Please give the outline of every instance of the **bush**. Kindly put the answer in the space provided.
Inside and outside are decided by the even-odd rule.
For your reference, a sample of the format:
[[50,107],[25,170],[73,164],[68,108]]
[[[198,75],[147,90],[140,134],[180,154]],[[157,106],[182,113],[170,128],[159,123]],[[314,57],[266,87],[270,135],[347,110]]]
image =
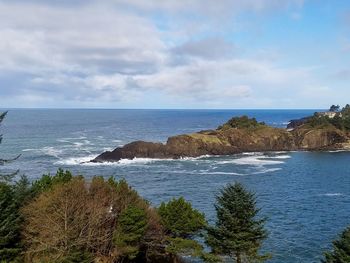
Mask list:
[[253,129],[265,126],[265,123],[263,122],[259,122],[254,118],[250,118],[247,116],[243,116],[239,117],[236,117],[232,118],[227,122],[223,125],[218,127],[218,129],[227,129],[231,128],[246,129]]

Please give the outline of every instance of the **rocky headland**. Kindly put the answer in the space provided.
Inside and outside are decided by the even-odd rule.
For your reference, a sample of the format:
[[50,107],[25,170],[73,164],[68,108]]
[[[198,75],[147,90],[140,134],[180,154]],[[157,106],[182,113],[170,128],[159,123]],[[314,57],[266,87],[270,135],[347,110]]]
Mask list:
[[158,158],[163,159],[168,158],[175,159],[185,157],[196,157],[204,155],[230,155],[245,152],[291,151],[302,150],[314,151],[331,150],[345,150],[350,149],[350,134],[349,130],[333,124],[329,117],[319,116],[314,115],[303,119],[299,121],[297,120],[292,121],[293,125],[285,129],[272,127],[245,116],[232,118],[228,122],[214,130],[207,130],[190,134],[186,134],[170,137],[165,144],[152,142],[138,141],[132,142],[122,147],[119,147],[112,151],[106,151],[95,158],[92,162],[115,162],[121,159],[146,158]]

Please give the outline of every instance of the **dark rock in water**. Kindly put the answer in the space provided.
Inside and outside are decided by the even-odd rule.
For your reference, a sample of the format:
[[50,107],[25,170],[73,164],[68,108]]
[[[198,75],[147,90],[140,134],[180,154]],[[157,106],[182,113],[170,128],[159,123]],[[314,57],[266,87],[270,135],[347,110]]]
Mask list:
[[303,125],[307,123],[312,117],[303,117],[303,118],[291,120],[287,126],[287,129],[294,129]]
[[232,119],[228,122],[215,130],[209,130],[196,133],[175,136],[168,138],[166,144],[140,141],[136,141],[125,145],[114,150],[105,152],[95,158],[92,162],[114,162],[122,159],[145,158],[158,158],[163,159],[167,158],[196,157],[204,155],[229,155],[243,152],[270,151],[314,150],[345,149],[350,149],[349,134],[332,126],[311,128],[307,125],[303,125],[307,122],[307,118],[294,121],[292,131],[268,126],[263,123],[259,123],[254,119],[249,119],[246,117]]

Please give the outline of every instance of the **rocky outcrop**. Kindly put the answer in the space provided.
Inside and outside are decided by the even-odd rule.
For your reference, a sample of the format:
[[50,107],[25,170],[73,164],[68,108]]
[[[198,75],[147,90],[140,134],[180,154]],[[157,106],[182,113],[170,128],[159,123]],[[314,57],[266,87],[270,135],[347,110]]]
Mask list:
[[298,119],[294,119],[289,122],[287,126],[287,129],[294,129],[303,125],[307,123],[311,118],[312,117],[305,117]]
[[276,128],[268,126],[262,123],[258,123],[253,119],[249,119],[243,118],[233,118],[227,123],[215,130],[202,131],[197,133],[174,136],[169,138],[165,144],[140,141],[136,141],[115,149],[114,151],[107,151],[95,158],[92,162],[103,162],[107,161],[112,162],[122,159],[143,158],[166,158],[197,157],[203,155],[229,155],[244,152],[267,151],[319,150],[336,149],[343,149],[349,146],[350,139],[349,134],[332,126],[326,127],[311,128],[306,125],[299,125],[291,131],[284,129]]

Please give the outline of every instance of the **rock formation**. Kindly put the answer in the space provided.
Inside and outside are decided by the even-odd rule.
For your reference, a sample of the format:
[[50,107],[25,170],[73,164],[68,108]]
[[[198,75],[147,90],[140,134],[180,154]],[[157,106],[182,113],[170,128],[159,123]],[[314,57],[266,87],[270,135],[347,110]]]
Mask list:
[[233,118],[223,125],[214,130],[201,131],[196,133],[175,136],[168,138],[166,144],[140,141],[136,141],[117,148],[115,150],[105,152],[95,158],[92,162],[113,162],[122,159],[145,158],[168,158],[197,157],[203,155],[227,155],[245,152],[253,152],[307,150],[320,150],[349,149],[350,136],[348,132],[338,129],[332,125],[319,127],[311,127],[307,125],[307,121],[302,124],[298,123],[293,130],[270,127],[253,119],[252,120],[245,116]]

